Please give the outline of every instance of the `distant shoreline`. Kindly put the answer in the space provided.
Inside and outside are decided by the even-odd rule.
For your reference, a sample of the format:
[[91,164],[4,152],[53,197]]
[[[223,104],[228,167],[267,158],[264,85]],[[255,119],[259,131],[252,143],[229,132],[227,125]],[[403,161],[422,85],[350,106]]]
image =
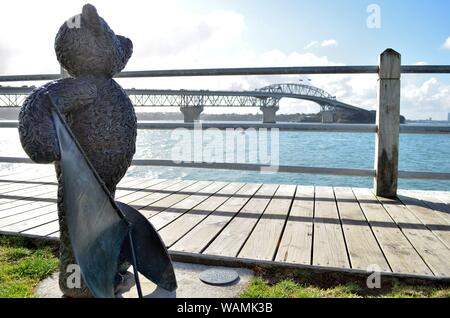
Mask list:
[[[209,121],[231,121],[235,122],[250,121],[260,122],[262,119],[262,114],[237,114],[233,113],[227,114],[210,114],[204,113],[201,117],[202,120]],[[179,112],[136,112],[139,121],[183,121],[183,115]],[[277,114],[277,122],[289,122],[316,123],[321,122],[319,114]],[[0,107],[0,120],[17,120],[20,107]],[[450,125],[450,121],[426,120],[406,120],[405,124],[441,125]],[[344,122],[347,123],[371,123],[366,121],[360,122],[356,121]]]

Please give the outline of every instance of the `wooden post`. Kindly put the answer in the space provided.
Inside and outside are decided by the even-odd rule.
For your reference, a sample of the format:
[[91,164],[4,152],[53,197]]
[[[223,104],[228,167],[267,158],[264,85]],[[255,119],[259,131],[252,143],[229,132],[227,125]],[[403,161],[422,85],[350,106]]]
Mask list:
[[399,145],[400,115],[400,89],[401,67],[401,55],[392,49],[388,49],[380,55],[379,70],[379,79],[378,106],[376,119],[377,129],[375,149],[375,168],[376,174],[374,182],[374,186],[376,195],[389,198],[396,198],[397,192]]

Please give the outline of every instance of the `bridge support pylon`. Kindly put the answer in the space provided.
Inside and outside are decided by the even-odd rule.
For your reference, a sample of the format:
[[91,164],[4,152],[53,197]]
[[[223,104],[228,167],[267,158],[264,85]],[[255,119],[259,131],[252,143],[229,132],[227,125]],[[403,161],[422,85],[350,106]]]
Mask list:
[[335,121],[335,112],[330,110],[323,110],[322,112],[321,110],[322,119],[322,123],[334,123]]
[[180,110],[183,114],[185,123],[190,123],[196,121],[198,121],[200,118],[200,114],[201,114],[203,110],[203,106],[188,106],[186,107],[180,107]]
[[260,109],[263,113],[263,123],[276,123],[276,113],[279,109],[279,107],[275,106],[262,106],[264,107],[260,107]]

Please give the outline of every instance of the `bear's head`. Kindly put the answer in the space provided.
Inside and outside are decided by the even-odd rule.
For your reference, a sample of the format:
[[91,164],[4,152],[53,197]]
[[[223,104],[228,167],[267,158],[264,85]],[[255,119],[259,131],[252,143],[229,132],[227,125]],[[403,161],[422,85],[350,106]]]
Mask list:
[[72,76],[77,77],[87,75],[91,75],[111,77],[120,72],[125,66],[132,54],[133,46],[131,40],[125,37],[115,34],[104,20],[99,16],[95,7],[89,4],[83,6],[81,15],[77,16],[66,22],[61,26],[55,39],[55,49],[58,61],[68,72]]

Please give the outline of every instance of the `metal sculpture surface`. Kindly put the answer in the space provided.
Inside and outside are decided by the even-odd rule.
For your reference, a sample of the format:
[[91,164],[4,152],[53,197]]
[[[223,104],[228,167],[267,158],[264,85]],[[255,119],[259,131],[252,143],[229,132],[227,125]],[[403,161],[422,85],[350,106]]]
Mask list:
[[[54,81],[36,89],[25,101],[19,115],[19,134],[23,148],[32,160],[39,163],[55,162],[58,184],[58,211],[60,227],[60,287],[64,295],[70,297],[113,297],[113,287],[121,282],[121,274],[127,271],[130,263],[145,276],[162,287],[172,290],[176,288],[176,282],[169,256],[157,233],[139,213],[126,205],[114,202],[114,195],[117,185],[127,171],[135,152],[137,125],[133,105],[124,91],[111,77],[123,69],[132,53],[132,41],[114,33],[92,5],[87,4],[83,7],[81,15],[75,18],[79,23],[67,22],[62,25],[55,39],[55,49],[58,60],[72,77]],[[79,287],[69,286],[72,272],[67,268],[73,264],[79,264],[83,279]]]

